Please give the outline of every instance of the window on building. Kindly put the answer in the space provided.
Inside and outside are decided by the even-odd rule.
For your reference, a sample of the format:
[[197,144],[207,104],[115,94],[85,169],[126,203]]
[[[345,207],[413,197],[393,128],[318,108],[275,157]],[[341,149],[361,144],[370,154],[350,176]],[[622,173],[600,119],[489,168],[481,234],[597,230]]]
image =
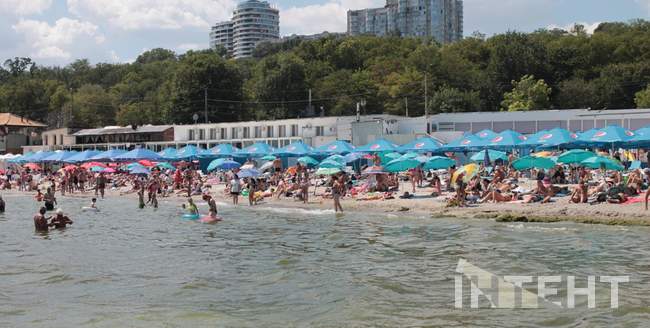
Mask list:
[[225,128],[221,128],[220,131],[220,139],[227,139],[227,129]]
[[324,126],[316,126],[316,136],[324,136]]
[[205,140],[205,129],[199,129],[198,132],[199,137],[197,138],[200,140]]
[[251,138],[250,137],[250,127],[244,127],[243,130],[243,134],[242,138],[247,139]]
[[44,145],[46,145],[47,147],[48,143],[48,135],[44,135]]
[[292,126],[291,124],[291,137],[297,137],[298,135],[298,126],[297,124],[293,124]]
[[237,127],[233,127],[232,129],[231,127],[231,139],[238,139],[238,129]]
[[281,138],[286,137],[286,126],[284,125],[280,125],[282,126],[278,126],[278,138],[279,136]]
[[274,136],[274,126],[267,126],[266,135],[267,138],[273,138]]
[[215,128],[211,128],[209,131],[209,138],[210,140],[214,140],[217,139],[217,129]]
[[262,128],[260,126],[256,126],[254,129],[254,137],[257,138],[261,138],[262,136]]
[[63,145],[63,134],[59,135],[59,144],[62,145]]
[[188,132],[188,140],[195,140],[195,131],[192,129],[191,128]]

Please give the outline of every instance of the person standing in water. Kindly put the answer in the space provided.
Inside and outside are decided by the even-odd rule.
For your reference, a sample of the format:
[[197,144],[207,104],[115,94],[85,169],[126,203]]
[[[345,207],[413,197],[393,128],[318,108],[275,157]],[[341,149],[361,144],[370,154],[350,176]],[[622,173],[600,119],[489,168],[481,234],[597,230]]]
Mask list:
[[47,188],[47,190],[44,196],[43,195],[45,207],[47,211],[51,211],[54,210],[54,205],[58,203],[57,202],[53,192],[51,188]]
[[337,179],[337,177],[336,176],[332,176],[332,192],[335,210],[335,212],[343,212],[343,209],[340,203],[340,199],[342,191],[344,188],[344,186],[341,181],[343,179]]
[[36,232],[46,232],[49,230],[48,217],[45,217],[46,209],[45,207],[41,207],[38,213],[33,217]]
[[49,225],[54,227],[57,229],[65,229],[67,225],[71,225],[74,223],[73,222],[69,217],[64,215],[62,209],[58,208],[56,212],[56,216],[52,219]]
[[140,209],[144,209],[145,205],[144,197],[145,187],[143,186],[142,185],[139,189],[137,195],[138,193],[139,203],[139,207]]
[[100,194],[102,199],[104,199],[105,190],[106,186],[106,182],[107,180],[103,172],[101,172],[96,180],[96,190],[95,194],[97,197],[97,191]]
[[237,174],[233,174],[233,177],[230,184],[231,185],[230,190],[231,195],[233,198],[233,203],[234,205],[238,205],[238,199],[241,189],[241,183]]
[[0,197],[0,213],[4,213],[5,211],[5,202],[1,195]]

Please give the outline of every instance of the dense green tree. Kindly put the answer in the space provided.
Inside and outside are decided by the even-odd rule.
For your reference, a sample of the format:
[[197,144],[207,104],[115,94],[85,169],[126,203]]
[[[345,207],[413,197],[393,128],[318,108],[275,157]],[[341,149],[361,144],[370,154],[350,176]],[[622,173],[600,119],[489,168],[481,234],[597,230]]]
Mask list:
[[431,114],[436,113],[459,112],[466,112],[479,111],[481,103],[479,91],[462,91],[458,89],[450,87],[442,87],[433,94],[430,105],[429,106]]
[[518,81],[512,81],[513,90],[504,94],[504,99],[502,103],[503,109],[509,111],[521,111],[536,110],[549,109],[550,103],[549,97],[551,90],[549,86],[541,79],[537,80],[531,75],[526,75]]
[[242,99],[243,87],[242,78],[237,66],[233,63],[222,58],[217,54],[211,51],[203,51],[195,52],[191,51],[182,56],[172,75],[171,102],[173,107],[170,118],[172,122],[181,123],[191,123],[194,114],[199,115],[200,121],[204,121],[206,97],[208,104],[207,113],[209,122],[233,121],[240,118],[242,114],[239,110],[239,103]]
[[116,108],[113,97],[99,85],[84,84],[75,92],[71,101],[66,106],[66,110],[69,114],[68,125],[75,127],[101,127],[116,124]]
[[576,78],[574,79],[563,81],[558,85],[558,92],[555,98],[555,103],[558,108],[570,109],[591,108],[596,108],[599,100],[597,93],[597,89],[594,83],[585,81],[585,80]]
[[637,108],[650,108],[650,83],[647,88],[643,90],[636,93],[635,98],[635,103],[636,101]]

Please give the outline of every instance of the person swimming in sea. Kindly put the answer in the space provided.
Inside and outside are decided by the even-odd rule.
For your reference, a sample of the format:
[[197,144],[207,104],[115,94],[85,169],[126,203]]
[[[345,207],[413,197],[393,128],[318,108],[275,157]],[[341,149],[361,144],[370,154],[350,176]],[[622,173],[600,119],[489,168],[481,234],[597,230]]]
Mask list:
[[67,225],[71,225],[74,223],[73,222],[69,217],[64,215],[62,209],[58,208],[60,209],[57,209],[56,214],[51,220],[49,224],[49,226],[51,226],[57,229],[65,229]]
[[45,207],[41,207],[38,213],[33,217],[36,232],[46,232],[49,230],[49,226],[48,221],[50,218],[45,216],[45,215],[47,211]]

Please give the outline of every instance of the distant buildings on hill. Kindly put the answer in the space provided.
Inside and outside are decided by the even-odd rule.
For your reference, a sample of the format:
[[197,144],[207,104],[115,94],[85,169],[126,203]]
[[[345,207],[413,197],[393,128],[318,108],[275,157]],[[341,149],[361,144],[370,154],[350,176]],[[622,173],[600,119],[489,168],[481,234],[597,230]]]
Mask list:
[[210,47],[214,49],[220,46],[225,48],[229,56],[236,58],[242,58],[251,57],[255,48],[260,42],[279,39],[279,10],[272,7],[267,1],[251,0],[247,0],[238,4],[235,10],[231,21],[217,23],[211,30],[210,37]]
[[[463,0],[387,0],[385,7],[348,11],[347,24],[347,34],[352,36],[361,35],[416,37],[431,37],[442,43],[448,43],[463,39]],[[230,57],[239,58],[251,57],[258,44],[266,41],[275,42],[298,39],[303,40],[313,40],[331,36],[339,36],[343,34],[326,32],[312,35],[294,35],[280,38],[279,19],[279,10],[272,7],[267,1],[253,0],[246,0],[238,4],[230,21],[220,22],[212,26],[210,34],[210,48],[215,49],[222,46]]]
[[463,0],[387,0],[384,8],[373,8],[348,11],[347,30],[349,35],[361,35],[366,34],[380,36],[386,36],[431,37],[442,43],[448,43],[463,39]]

